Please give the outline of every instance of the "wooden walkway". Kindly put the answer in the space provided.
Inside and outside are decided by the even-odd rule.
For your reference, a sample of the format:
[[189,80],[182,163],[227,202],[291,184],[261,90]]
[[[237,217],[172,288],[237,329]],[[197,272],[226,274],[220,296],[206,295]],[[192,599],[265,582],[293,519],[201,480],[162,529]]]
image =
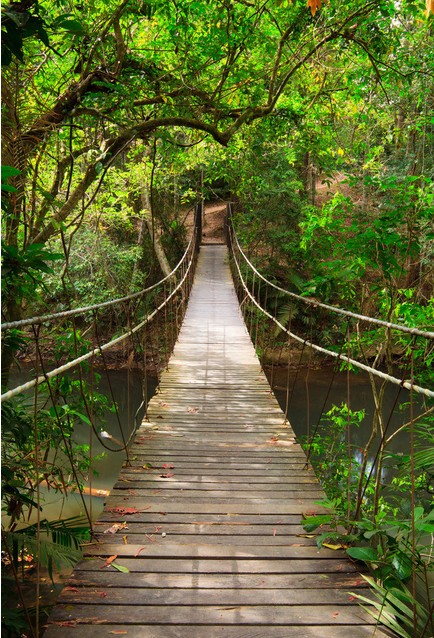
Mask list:
[[[319,510],[315,502],[322,494],[311,469],[304,469],[305,459],[261,371],[237,303],[224,246],[203,246],[186,317],[168,370],[163,375],[160,392],[149,405],[149,422],[143,422],[131,451],[132,465],[124,468],[95,527],[100,541],[86,548],[84,559],[76,568],[52,614],[45,638],[99,638],[122,634],[130,638],[352,638],[373,636],[375,623],[347,593],[364,584],[354,565],[339,551],[316,549],[315,539],[307,536],[300,524],[301,515]],[[129,572],[118,571],[107,559]],[[375,637],[387,635],[377,630]]]

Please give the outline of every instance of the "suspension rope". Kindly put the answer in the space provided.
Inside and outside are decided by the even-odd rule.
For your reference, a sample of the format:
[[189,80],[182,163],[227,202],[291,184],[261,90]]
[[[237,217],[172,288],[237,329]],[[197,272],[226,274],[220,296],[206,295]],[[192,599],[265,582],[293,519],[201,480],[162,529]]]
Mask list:
[[2,330],[7,329],[24,327],[30,325],[35,325],[43,323],[49,320],[69,317],[75,315],[94,311],[102,308],[106,308],[114,305],[132,300],[142,296],[158,287],[173,277],[186,259],[192,245],[195,241],[193,235],[181,259],[175,268],[165,277],[156,283],[140,291],[124,297],[92,305],[46,315],[24,319],[17,321],[2,323],[0,327]]
[[275,289],[289,296],[312,306],[324,308],[330,311],[360,320],[411,334],[426,337],[424,338],[434,339],[434,332],[421,330],[417,328],[411,328],[401,324],[397,324],[379,319],[355,313],[308,298],[302,296],[284,289],[271,282],[262,275],[253,265],[241,248],[238,238],[234,230],[232,228],[232,235],[235,240],[236,245],[240,253],[245,261],[254,273],[259,276],[262,280]]
[[[181,288],[190,271],[191,267],[195,260],[195,242],[194,240],[192,254],[189,261],[188,267],[184,276],[176,287],[158,307],[141,322],[136,326],[117,338],[103,345],[93,349],[89,352],[77,358],[22,385],[12,389],[0,396],[1,402],[8,400],[19,394],[47,381],[72,368],[94,356],[98,356],[115,345],[123,341],[128,338],[133,334],[139,331],[155,317],[158,312],[162,309]],[[193,244],[190,240],[189,247]],[[169,276],[164,279],[169,279]]]
[[[361,369],[390,382],[431,398],[434,398],[434,391],[413,384],[412,381],[405,381],[392,376],[362,363],[348,356],[326,349],[300,337],[284,327],[281,323],[259,304],[250,292],[242,275],[239,263],[235,256],[234,252],[235,262],[240,280],[246,294],[262,313],[267,316],[283,331],[295,340],[321,353],[347,362]],[[389,324],[386,322],[380,322],[384,325],[392,326],[395,324]],[[276,288],[276,287],[260,275],[268,283]],[[344,310],[343,313],[351,315],[353,313],[347,313]],[[427,337],[427,332],[422,335]],[[406,327],[398,326],[399,329]],[[376,324],[380,321],[376,319]],[[409,331],[414,329],[403,330]],[[245,259],[247,259],[243,253]],[[432,335],[434,339],[434,333]]]

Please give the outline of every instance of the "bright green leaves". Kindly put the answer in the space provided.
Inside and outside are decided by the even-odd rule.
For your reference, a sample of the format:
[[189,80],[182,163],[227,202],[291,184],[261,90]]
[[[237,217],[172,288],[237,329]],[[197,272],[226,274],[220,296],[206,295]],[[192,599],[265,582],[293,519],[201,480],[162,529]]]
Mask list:
[[2,289],[5,297],[13,292],[17,302],[25,297],[29,300],[34,299],[37,295],[37,286],[42,283],[42,274],[52,273],[53,269],[46,263],[63,259],[63,255],[58,253],[53,253],[39,244],[33,244],[22,250],[14,246],[2,244]]

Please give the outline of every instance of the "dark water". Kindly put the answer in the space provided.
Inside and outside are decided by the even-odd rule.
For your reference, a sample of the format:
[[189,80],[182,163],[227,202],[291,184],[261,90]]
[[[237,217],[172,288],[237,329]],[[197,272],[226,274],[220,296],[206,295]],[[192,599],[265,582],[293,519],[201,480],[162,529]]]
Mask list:
[[[368,439],[375,409],[373,395],[368,375],[363,373],[350,373],[349,392],[346,372],[337,373],[334,378],[332,369],[309,370],[303,369],[297,374],[291,370],[289,376],[287,369],[275,368],[273,372],[269,368],[265,371],[270,382],[272,374],[274,393],[283,411],[286,410],[288,393],[288,418],[295,432],[298,437],[312,433],[323,413],[327,412],[334,405],[349,404],[352,411],[365,410],[365,417],[359,427],[352,430],[352,441],[355,446],[363,447]],[[387,426],[388,436],[410,420],[410,392],[388,382],[386,388],[382,408],[383,421]],[[390,445],[393,451],[408,451],[408,432],[399,433]],[[422,410],[423,400],[415,394],[414,399],[414,414],[419,414]],[[285,389],[289,385],[289,394]]]

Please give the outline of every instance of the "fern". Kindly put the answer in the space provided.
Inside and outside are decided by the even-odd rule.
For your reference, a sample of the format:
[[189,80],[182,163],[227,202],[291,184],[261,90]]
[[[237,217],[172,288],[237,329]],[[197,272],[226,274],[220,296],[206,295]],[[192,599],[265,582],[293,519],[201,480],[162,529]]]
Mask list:
[[88,537],[88,530],[87,519],[81,516],[76,516],[57,521],[41,520],[40,525],[41,536],[38,543],[38,528],[36,524],[31,525],[17,531],[4,533],[4,539],[10,549],[15,565],[18,566],[18,557],[25,552],[35,557],[41,566],[47,568],[50,578],[53,579],[53,567],[59,570],[65,566],[74,566],[81,557],[80,543]]
[[[408,590],[404,589],[393,588],[387,589],[369,577],[363,576],[370,586],[375,599],[375,601],[356,593],[351,593],[352,596],[369,605],[369,607],[362,605],[366,612],[373,616],[378,623],[383,625],[392,631],[401,638],[427,638],[430,634],[426,633],[430,620],[430,611],[416,600]],[[416,621],[416,627],[414,627],[414,618]]]

